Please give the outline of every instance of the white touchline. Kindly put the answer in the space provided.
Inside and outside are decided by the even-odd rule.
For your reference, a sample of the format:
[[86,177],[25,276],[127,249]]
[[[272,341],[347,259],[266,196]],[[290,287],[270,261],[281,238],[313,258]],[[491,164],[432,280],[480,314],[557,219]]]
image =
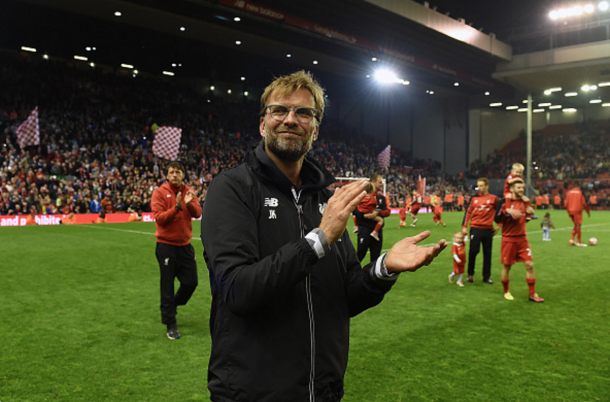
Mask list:
[[[84,227],[97,229],[108,230],[124,232],[134,233],[141,234],[150,235],[154,236],[154,232],[146,232],[130,230],[121,229],[106,227],[108,226],[97,226],[99,225],[94,226],[89,224],[83,224],[79,225],[75,225],[73,226],[80,227]],[[190,240],[200,240],[200,238],[193,238]]]

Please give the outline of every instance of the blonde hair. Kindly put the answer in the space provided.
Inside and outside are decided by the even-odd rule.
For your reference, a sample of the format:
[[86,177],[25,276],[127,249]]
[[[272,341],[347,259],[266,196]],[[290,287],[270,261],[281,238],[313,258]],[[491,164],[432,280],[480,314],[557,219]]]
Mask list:
[[460,237],[465,238],[465,236],[462,232],[458,231],[457,233],[456,231],[453,235],[453,239],[454,238],[457,236],[462,236]]
[[366,189],[366,193],[368,194],[372,194],[375,190],[375,187],[373,183],[371,182],[370,181],[367,185]]
[[522,171],[526,170],[525,169],[523,164],[519,163],[514,163],[512,166],[512,170],[518,169]]
[[260,112],[261,117],[265,115],[269,99],[273,93],[280,97],[286,97],[298,90],[302,89],[306,89],[312,94],[314,101],[314,107],[317,111],[315,117],[318,124],[322,121],[325,107],[324,94],[324,90],[310,72],[301,70],[294,73],[276,78],[273,82],[266,87],[261,97]]

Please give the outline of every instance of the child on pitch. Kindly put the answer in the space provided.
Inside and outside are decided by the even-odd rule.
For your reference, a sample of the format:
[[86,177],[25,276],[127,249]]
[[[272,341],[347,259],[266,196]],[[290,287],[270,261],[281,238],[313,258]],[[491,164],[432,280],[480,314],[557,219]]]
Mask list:
[[550,232],[551,228],[555,229],[555,227],[551,219],[550,214],[551,213],[547,212],[541,222],[541,226],[543,230],[543,241],[549,241],[553,240],[550,237]]
[[440,223],[444,228],[446,226],[444,222],[442,221],[441,216],[442,210],[441,205],[440,198],[436,197],[436,199],[432,202],[433,210],[434,213],[433,220],[436,224],[437,227]]
[[[366,214],[374,212],[377,206],[377,201],[376,197],[370,195],[375,191],[375,187],[373,183],[369,183],[366,189],[367,194],[357,207],[358,211],[364,214]],[[377,223],[374,229],[371,233],[370,236],[379,241],[378,232],[383,227],[384,219],[380,216],[376,216],[374,219]]]
[[506,177],[504,188],[503,195],[505,199],[511,199],[510,183],[515,177],[523,178],[524,166],[520,163],[514,163],[511,170],[510,174]]
[[399,229],[406,226],[406,220],[407,210],[408,208],[406,204],[406,197],[400,200],[399,201],[399,218],[400,222],[399,225]]
[[464,234],[461,232],[456,232],[453,236],[452,254],[453,258],[453,272],[448,275],[449,283],[454,283],[454,279],[455,275],[459,275],[456,284],[461,287],[465,287],[462,281],[463,274],[465,270],[466,258],[465,246],[464,241]]

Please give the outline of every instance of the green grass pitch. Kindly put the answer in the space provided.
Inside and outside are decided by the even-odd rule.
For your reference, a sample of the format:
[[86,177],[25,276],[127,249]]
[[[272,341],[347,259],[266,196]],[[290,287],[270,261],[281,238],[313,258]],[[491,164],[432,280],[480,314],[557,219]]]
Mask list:
[[[550,211],[557,230],[551,231],[552,242],[543,242],[539,220],[528,223],[537,279],[537,292],[547,300],[543,304],[528,303],[524,264],[514,265],[511,275],[512,302],[503,299],[500,281],[499,238],[494,239],[492,286],[481,282],[482,254],[477,260],[476,282],[463,288],[448,284],[447,276],[452,270],[451,250],[445,250],[435,262],[415,273],[404,273],[382,303],[352,320],[350,359],[346,377],[346,402],[449,401],[455,402],[488,401],[610,401],[610,255],[610,212],[595,212],[583,221],[583,241],[594,236],[600,241],[596,247],[578,248],[568,244],[572,226],[565,211]],[[0,402],[54,401],[209,401],[206,385],[206,370],[210,347],[208,324],[210,292],[200,240],[193,240],[199,266],[200,285],[189,304],[179,309],[178,324],[184,338],[170,342],[160,321],[158,268],[154,253],[154,223],[0,228]],[[431,214],[421,214],[417,228],[399,228],[397,215],[387,219],[384,231],[386,249],[400,238],[429,229],[432,235],[422,243],[430,244],[444,237],[450,242],[452,233],[460,229],[463,213],[442,213],[447,228],[434,226]],[[194,222],[194,232],[199,235],[199,222]]]

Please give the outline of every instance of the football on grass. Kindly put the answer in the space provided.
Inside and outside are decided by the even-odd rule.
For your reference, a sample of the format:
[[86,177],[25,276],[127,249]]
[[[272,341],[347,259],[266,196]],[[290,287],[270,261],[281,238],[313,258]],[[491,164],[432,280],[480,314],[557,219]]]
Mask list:
[[589,239],[589,244],[593,246],[596,245],[597,245],[597,239],[593,237]]

